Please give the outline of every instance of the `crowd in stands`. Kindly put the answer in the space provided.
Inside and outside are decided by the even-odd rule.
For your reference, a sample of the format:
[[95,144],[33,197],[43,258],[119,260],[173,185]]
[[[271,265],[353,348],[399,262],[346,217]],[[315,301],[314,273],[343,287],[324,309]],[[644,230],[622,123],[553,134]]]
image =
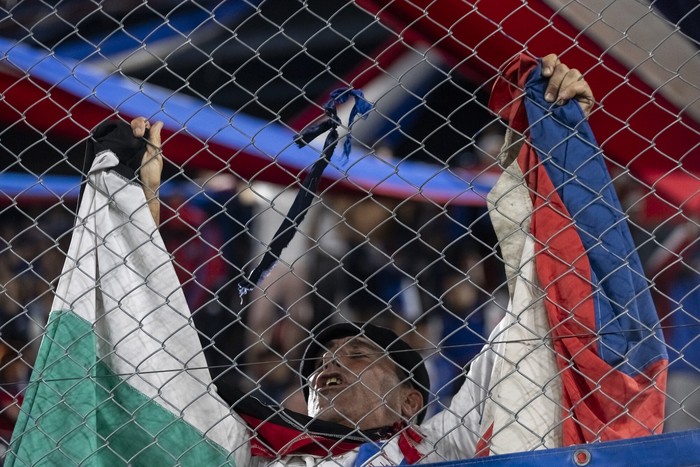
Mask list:
[[[326,192],[318,199],[293,242],[259,289],[240,298],[236,282],[256,265],[293,198],[293,190],[258,182],[250,186],[230,175],[200,173],[195,181],[203,189],[192,197],[174,189],[164,201],[161,232],[173,258],[217,386],[225,399],[231,387],[251,392],[267,403],[280,403],[297,411],[306,411],[299,389],[298,360],[313,328],[341,317],[393,328],[424,353],[431,374],[434,412],[450,399],[459,386],[471,359],[478,354],[490,331],[506,310],[507,292],[501,264],[485,206],[440,206],[429,202],[392,199],[351,192]],[[59,278],[75,214],[71,202],[52,204],[40,202],[4,207],[0,212],[0,437],[8,441],[53,300],[52,291]],[[673,393],[675,407],[668,410],[678,422],[668,425],[671,430],[698,426],[698,420],[679,410],[681,406],[698,415],[700,356],[697,322],[700,317],[700,279],[697,249],[692,241],[678,253],[683,257],[677,279],[659,287],[656,294],[671,353],[672,377],[688,377],[695,390]],[[620,187],[621,198],[630,218],[645,264],[659,246],[650,235],[663,233],[645,220],[643,209],[634,209],[640,198]]]
[[6,448],[6,442],[9,441],[35,358],[53,298],[52,290],[61,272],[74,215],[61,205],[50,207],[40,204],[5,207],[0,208],[0,455]]

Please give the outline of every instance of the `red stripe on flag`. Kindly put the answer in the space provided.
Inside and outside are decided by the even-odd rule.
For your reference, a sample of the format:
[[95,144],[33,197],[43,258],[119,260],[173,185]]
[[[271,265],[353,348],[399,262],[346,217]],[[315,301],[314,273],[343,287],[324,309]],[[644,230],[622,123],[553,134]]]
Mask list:
[[475,457],[486,457],[490,455],[490,442],[493,435],[494,423],[492,422],[491,424],[478,441],[475,450]]

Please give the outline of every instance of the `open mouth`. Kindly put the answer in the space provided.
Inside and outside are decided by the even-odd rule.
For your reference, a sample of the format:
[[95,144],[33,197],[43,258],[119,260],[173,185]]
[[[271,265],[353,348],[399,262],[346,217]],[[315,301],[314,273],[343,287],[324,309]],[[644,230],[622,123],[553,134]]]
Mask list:
[[329,376],[320,380],[317,389],[320,393],[321,392],[333,391],[334,389],[342,387],[344,383],[342,378],[338,375],[329,375]]
[[329,378],[325,381],[324,387],[336,386],[341,384],[341,382],[339,378],[334,376]]

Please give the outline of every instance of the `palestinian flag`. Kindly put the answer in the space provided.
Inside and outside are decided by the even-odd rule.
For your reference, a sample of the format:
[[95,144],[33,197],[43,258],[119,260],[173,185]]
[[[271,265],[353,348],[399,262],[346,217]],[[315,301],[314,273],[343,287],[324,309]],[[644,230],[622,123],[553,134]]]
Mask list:
[[[231,454],[246,443],[244,425],[215,393],[201,346],[175,272],[134,174],[145,148],[120,147],[124,135],[130,136],[130,125],[109,123],[98,128],[95,142],[88,145],[94,159],[86,182],[66,261],[58,284],[52,309],[6,462],[10,466],[41,465],[67,466],[72,465],[243,465]],[[249,448],[237,450],[247,457]]]

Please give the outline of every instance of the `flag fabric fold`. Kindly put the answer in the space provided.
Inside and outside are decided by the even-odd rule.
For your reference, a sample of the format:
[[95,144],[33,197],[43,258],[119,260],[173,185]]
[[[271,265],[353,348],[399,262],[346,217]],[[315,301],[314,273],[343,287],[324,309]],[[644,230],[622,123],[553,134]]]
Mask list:
[[[496,83],[490,101],[491,109],[505,119],[511,128],[523,136],[517,158],[508,167],[490,195],[491,213],[508,274],[511,299],[509,314],[493,336],[494,348],[500,357],[494,367],[490,389],[493,396],[485,406],[481,454],[512,452],[520,450],[628,438],[658,433],[662,430],[667,357],[659,322],[624,213],[617,198],[602,153],[576,101],[557,106],[543,100],[547,79],[542,77],[539,62],[523,55],[510,64]],[[521,351],[526,344],[540,355],[533,361],[528,351]],[[526,385],[526,397],[512,395],[521,390],[514,382]],[[556,417],[543,417],[553,409]]]

